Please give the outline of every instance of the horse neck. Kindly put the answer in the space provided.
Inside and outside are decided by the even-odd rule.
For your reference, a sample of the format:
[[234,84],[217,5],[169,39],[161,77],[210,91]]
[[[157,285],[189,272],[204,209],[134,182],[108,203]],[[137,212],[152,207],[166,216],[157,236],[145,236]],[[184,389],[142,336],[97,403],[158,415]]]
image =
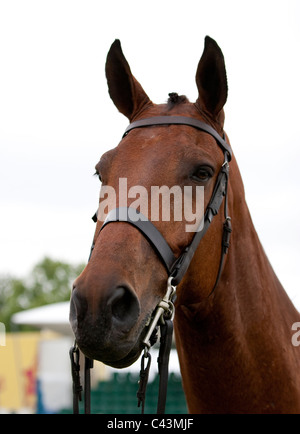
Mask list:
[[[190,411],[197,412],[203,408],[206,412],[213,411],[263,411],[263,406],[268,407],[269,403],[264,402],[263,391],[255,389],[263,377],[266,381],[265,388],[274,387],[275,366],[272,379],[268,373],[270,365],[275,365],[283,346],[286,350],[286,357],[277,362],[278,376],[293,363],[294,356],[290,356],[290,352],[296,349],[291,346],[291,327],[294,322],[299,320],[299,315],[285,293],[268,260],[256,233],[245,201],[241,178],[235,160],[232,161],[229,207],[233,230],[230,248],[218,286],[211,296],[201,301],[182,304],[176,308],[175,325],[176,339],[183,380]],[[188,294],[191,288],[185,287],[180,290]],[[257,407],[253,407],[255,399]],[[194,287],[192,293],[198,290]],[[249,399],[246,398],[245,389]]]
[[[239,313],[245,315],[252,307],[251,317],[256,325],[260,316],[266,317],[269,312],[271,319],[277,306],[284,316],[289,318],[294,316],[296,311],[278,279],[269,261],[260,241],[251,218],[250,212],[246,203],[244,189],[242,179],[235,159],[232,160],[231,175],[233,181],[230,185],[229,190],[229,214],[232,218],[233,233],[232,234],[230,247],[220,284],[220,291],[216,291],[214,302],[216,305],[220,302],[223,307],[226,298],[226,294],[234,296],[234,300],[230,300],[230,305],[235,306]],[[241,312],[242,307],[245,312]]]

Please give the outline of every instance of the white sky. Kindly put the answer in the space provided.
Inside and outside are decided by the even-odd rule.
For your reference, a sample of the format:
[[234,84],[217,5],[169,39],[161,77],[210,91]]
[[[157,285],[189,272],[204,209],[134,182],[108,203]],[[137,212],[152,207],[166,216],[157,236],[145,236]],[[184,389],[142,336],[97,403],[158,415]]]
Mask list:
[[194,76],[203,48],[204,37],[208,34],[218,42],[225,56],[229,86],[229,96],[226,108],[226,128],[243,176],[249,207],[260,238],[278,276],[300,310],[300,222],[299,174],[300,168],[299,107],[300,101],[300,0],[225,0],[162,0],[141,1],[117,0],[108,2],[87,0],[0,0],[0,272],[23,276],[45,255],[72,262],[86,261],[94,229],[91,217],[97,208],[99,184],[93,175],[94,167],[102,153],[117,145],[128,122],[114,107],[108,96],[104,68],[107,51],[114,39],[119,38],[132,71],[154,102],[164,102],[169,92],[185,93],[193,102],[197,96]]

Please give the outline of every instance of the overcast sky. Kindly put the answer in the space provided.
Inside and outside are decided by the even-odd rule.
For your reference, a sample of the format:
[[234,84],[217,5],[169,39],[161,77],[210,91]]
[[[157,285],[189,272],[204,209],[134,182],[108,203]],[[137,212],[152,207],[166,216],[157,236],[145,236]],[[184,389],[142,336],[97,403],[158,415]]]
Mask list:
[[94,167],[102,153],[117,145],[128,122],[116,109],[108,96],[104,68],[107,51],[114,39],[119,38],[132,71],[154,102],[165,102],[170,91],[185,94],[193,101],[197,98],[195,71],[202,52],[205,35],[209,35],[217,41],[225,56],[229,86],[225,126],[240,167],[246,190],[247,201],[261,241],[278,276],[300,310],[300,221],[300,162],[299,109],[300,95],[300,0],[253,0],[249,1],[225,0],[159,0],[143,1],[117,0],[108,2],[84,0],[0,0],[0,223],[0,272],[24,277],[33,265],[45,255],[71,262],[87,261],[94,227],[91,217],[98,206],[99,181],[93,177]]

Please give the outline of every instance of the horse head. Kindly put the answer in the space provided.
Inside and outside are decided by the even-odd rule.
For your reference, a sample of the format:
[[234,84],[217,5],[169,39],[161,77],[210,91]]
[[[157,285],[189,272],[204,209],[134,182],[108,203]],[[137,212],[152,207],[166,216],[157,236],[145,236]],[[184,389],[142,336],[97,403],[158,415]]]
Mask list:
[[[178,258],[191,243],[214,191],[217,180],[224,161],[224,153],[212,135],[188,125],[168,124],[133,129],[123,137],[117,147],[105,153],[96,165],[96,170],[102,184],[94,240],[94,248],[87,266],[74,283],[71,299],[70,320],[79,348],[89,357],[119,368],[132,364],[140,355],[150,319],[158,303],[165,295],[168,276],[168,271],[153,245],[135,226],[122,221],[104,225],[105,217],[111,209],[126,207],[137,209],[151,221],[167,243],[174,257]],[[113,43],[107,56],[106,73],[110,95],[118,110],[128,118],[131,124],[140,120],[161,117],[184,117],[208,124],[219,136],[224,138],[224,114],[223,107],[227,98],[227,81],[223,55],[215,41],[206,36],[204,50],[198,65],[196,76],[198,99],[192,104],[187,97],[172,93],[165,104],[154,104],[132,74],[118,39]],[[176,305],[200,302],[208,297],[214,285],[219,268],[223,218],[218,214],[208,233],[201,242],[186,274],[178,285]],[[168,204],[161,199],[164,187],[167,192]]]

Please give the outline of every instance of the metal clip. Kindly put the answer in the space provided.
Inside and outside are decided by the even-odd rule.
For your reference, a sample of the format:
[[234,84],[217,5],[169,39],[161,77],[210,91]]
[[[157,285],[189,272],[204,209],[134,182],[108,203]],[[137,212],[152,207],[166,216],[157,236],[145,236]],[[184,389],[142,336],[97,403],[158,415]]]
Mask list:
[[174,305],[171,300],[174,295],[176,291],[176,286],[172,286],[171,282],[173,278],[172,276],[168,278],[167,286],[167,290],[165,295],[162,300],[158,303],[156,311],[152,320],[149,326],[149,329],[146,336],[143,341],[143,343],[148,349],[151,347],[150,340],[152,334],[154,330],[160,319],[163,320],[164,315],[167,319],[172,319],[174,315]]

